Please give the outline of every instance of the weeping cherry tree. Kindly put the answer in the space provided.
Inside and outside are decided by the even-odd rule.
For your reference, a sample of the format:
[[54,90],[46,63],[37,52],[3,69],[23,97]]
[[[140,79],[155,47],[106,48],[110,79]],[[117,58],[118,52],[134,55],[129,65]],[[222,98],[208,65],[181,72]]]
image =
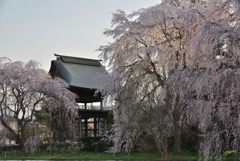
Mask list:
[[[59,107],[63,104],[73,116],[74,115],[75,105],[75,94],[71,93],[67,88],[67,85],[64,80],[58,79],[52,79],[48,73],[39,67],[39,63],[35,61],[30,61],[26,63],[19,61],[14,62],[9,59],[3,56],[0,60],[0,114],[1,124],[13,135],[14,135],[17,142],[23,149],[24,144],[28,138],[28,133],[27,129],[30,123],[33,119],[34,112],[41,109],[43,106],[49,110],[53,111]],[[16,128],[11,126],[8,121],[7,116],[13,117],[17,122]]]
[[[195,15],[191,14],[195,22],[187,21],[186,28],[194,27],[194,30],[191,30],[191,36],[187,37],[185,41],[188,42],[185,52],[191,56],[189,64],[185,69],[174,72],[168,79],[169,80],[165,83],[171,86],[172,95],[177,98],[176,91],[180,91],[180,103],[182,107],[185,107],[185,117],[183,118],[181,123],[186,122],[186,123],[195,122],[201,130],[205,137],[204,142],[201,143],[201,149],[207,158],[211,152],[215,155],[219,155],[228,150],[234,150],[239,151],[240,113],[240,95],[239,90],[240,84],[240,65],[239,60],[240,52],[239,39],[240,41],[239,8],[239,1],[235,0],[228,0],[224,1],[218,0],[205,1],[205,9],[196,8]],[[162,98],[167,97],[166,92],[162,92]],[[167,89],[163,89],[163,91],[167,91]],[[198,25],[194,25],[196,22]]]
[[[184,0],[166,0],[161,3],[145,9],[141,9],[128,15],[124,11],[120,10],[113,14],[112,23],[112,28],[105,30],[104,34],[112,38],[112,42],[99,48],[102,53],[100,55],[108,70],[108,74],[101,76],[106,79],[101,85],[99,90],[107,100],[114,102],[114,118],[113,133],[109,138],[115,143],[111,151],[113,152],[122,151],[131,151],[136,143],[141,133],[145,131],[151,132],[153,136],[159,152],[164,157],[168,156],[168,150],[167,139],[170,134],[174,134],[175,138],[174,149],[174,153],[181,154],[181,129],[180,118],[185,108],[180,107],[180,92],[175,92],[179,96],[175,97],[171,92],[170,87],[165,87],[168,77],[175,71],[184,70],[189,64],[192,53],[185,51],[188,44],[187,40],[190,39],[201,19],[201,15],[197,13],[197,9],[205,10],[204,3],[196,3],[192,1]],[[169,88],[169,91],[164,93],[169,97],[160,98],[163,88]]]

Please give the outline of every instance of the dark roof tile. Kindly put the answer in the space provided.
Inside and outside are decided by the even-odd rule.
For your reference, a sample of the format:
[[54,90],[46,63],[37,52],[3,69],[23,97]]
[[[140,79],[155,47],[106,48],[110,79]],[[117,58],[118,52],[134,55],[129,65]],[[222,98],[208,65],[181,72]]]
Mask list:
[[60,56],[60,58],[63,62],[68,63],[80,64],[84,65],[99,66],[100,68],[101,64],[98,60],[88,59],[74,57],[64,56]]

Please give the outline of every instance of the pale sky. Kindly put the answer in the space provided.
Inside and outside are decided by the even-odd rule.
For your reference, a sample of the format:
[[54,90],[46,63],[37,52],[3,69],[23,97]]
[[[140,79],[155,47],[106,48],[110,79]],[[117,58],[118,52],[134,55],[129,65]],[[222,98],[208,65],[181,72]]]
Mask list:
[[26,62],[30,60],[37,60],[42,64],[42,68],[48,71],[50,67],[51,60],[55,60],[54,53],[65,55],[88,58],[98,59],[99,52],[95,50],[101,45],[105,45],[110,39],[104,36],[103,33],[104,29],[110,28],[112,15],[111,13],[116,11],[117,9],[121,9],[128,13],[160,3],[160,0],[0,0],[0,57],[4,56],[8,57],[14,61],[18,61],[18,60]]

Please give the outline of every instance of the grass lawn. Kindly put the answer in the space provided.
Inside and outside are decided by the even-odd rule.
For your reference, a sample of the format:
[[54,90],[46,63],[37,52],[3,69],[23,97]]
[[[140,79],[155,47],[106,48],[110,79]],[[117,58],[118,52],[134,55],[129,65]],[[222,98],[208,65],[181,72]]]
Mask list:
[[[4,151],[0,156],[0,160],[5,159],[66,159],[87,160],[164,160],[161,156],[158,151],[143,152],[135,151],[134,151],[130,153],[118,153],[112,154],[114,153],[100,152],[79,152],[73,153],[67,152],[62,154],[61,152],[57,153],[53,152],[50,156],[50,153],[46,153],[42,152],[27,154],[28,153],[14,152],[6,152],[6,157]],[[186,151],[183,151],[183,155],[180,156],[172,155],[171,151],[169,154],[169,158],[166,160],[198,160],[199,158],[198,154],[192,155],[188,155]]]
[[[135,151],[134,151],[130,153],[118,153],[112,154],[114,153],[100,152],[78,152],[74,153],[68,152],[64,153],[58,152],[53,152],[50,156],[50,152],[43,153],[45,152],[30,153],[30,154],[18,152],[4,152],[0,153],[0,160],[7,159],[64,159],[71,160],[69,159],[76,160],[169,160],[167,161],[173,160],[177,160],[181,161],[186,160],[196,161],[200,159],[199,155],[195,153],[193,154],[186,150],[182,150],[182,155],[173,155],[171,151],[169,153],[169,157],[166,159],[162,158],[158,151],[143,152]],[[228,159],[223,157],[224,160],[235,160],[232,158],[228,158]]]

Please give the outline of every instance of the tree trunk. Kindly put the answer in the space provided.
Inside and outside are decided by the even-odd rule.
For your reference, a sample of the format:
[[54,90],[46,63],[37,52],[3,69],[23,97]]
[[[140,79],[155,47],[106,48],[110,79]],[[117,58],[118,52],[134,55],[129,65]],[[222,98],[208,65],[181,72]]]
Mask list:
[[153,135],[157,148],[159,152],[162,156],[163,158],[167,158],[168,157],[167,148],[168,147],[163,148],[165,147],[162,148],[166,150],[162,150],[158,142],[158,140],[156,136],[156,135],[152,129],[151,127],[150,129]]
[[57,132],[56,127],[57,127],[56,122],[57,122],[55,118],[53,118],[53,124],[52,122],[53,128],[52,126],[53,132],[53,142],[56,143],[57,141],[57,134],[56,130]]
[[20,149],[23,149],[23,144],[21,138],[21,136],[19,135],[15,135],[16,143],[19,144]]
[[62,124],[62,142],[65,142],[65,125],[66,127],[65,122],[65,113],[63,113]]
[[176,108],[173,112],[173,116],[174,130],[174,139],[175,137],[174,144],[174,149],[173,153],[176,154],[181,154],[181,134],[180,129],[179,122],[178,122],[180,118],[179,113],[179,112]]
[[179,132],[174,132],[174,138],[175,136],[174,145],[174,149],[173,153],[176,154],[181,154],[181,133]]

